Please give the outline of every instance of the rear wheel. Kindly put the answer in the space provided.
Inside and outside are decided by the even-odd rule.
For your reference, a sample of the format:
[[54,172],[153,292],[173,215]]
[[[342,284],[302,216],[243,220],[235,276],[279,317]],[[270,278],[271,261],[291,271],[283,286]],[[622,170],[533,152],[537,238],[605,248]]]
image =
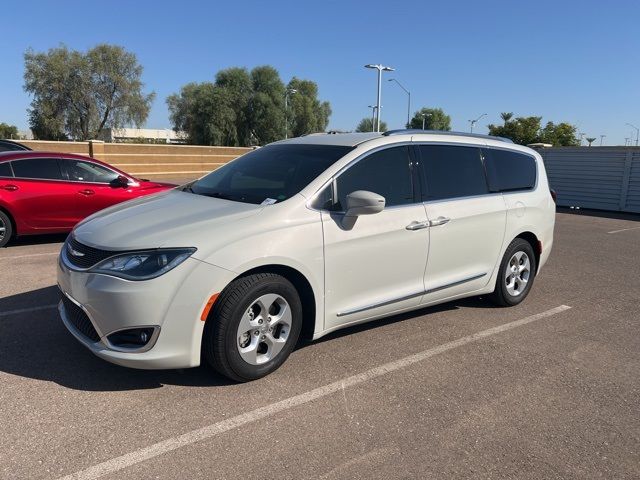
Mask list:
[[534,280],[537,265],[533,249],[530,243],[521,238],[516,238],[511,243],[507,249],[502,260],[494,292],[488,297],[496,304],[502,306],[513,306],[518,304],[524,300],[528,294],[532,286]]
[[300,298],[294,286],[284,277],[270,273],[261,273],[242,277],[232,282],[223,292],[217,301],[205,326],[203,338],[203,353],[207,363],[220,373],[236,381],[242,382],[257,379],[267,375],[281,366],[293,350],[297,342],[302,326],[302,308]]
[[13,229],[12,224],[10,219],[4,212],[0,211],[0,248],[6,246],[11,239],[13,234]]

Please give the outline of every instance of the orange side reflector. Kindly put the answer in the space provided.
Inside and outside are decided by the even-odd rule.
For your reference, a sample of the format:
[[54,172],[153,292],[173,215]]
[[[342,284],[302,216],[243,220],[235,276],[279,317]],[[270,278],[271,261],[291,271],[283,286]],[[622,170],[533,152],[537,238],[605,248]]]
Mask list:
[[204,309],[201,315],[201,321],[206,321],[208,317],[210,311],[217,299],[220,293],[216,293],[211,296]]

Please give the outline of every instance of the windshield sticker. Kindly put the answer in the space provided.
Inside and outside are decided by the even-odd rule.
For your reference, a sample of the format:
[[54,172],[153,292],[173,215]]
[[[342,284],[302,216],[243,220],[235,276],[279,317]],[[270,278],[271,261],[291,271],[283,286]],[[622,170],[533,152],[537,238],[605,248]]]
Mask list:
[[276,203],[278,201],[276,200],[271,198],[267,198],[260,204],[263,205],[271,205]]

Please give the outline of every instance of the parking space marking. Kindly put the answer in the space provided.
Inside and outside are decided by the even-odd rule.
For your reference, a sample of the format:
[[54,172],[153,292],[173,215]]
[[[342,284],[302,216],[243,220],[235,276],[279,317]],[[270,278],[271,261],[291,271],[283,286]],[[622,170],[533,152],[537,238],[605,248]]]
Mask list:
[[60,253],[56,251],[57,252],[43,253],[33,254],[29,254],[13,256],[4,257],[0,257],[0,260],[10,260],[17,259],[34,257],[47,256],[57,255]]
[[636,227],[634,227],[617,230],[606,232],[609,234],[613,234],[622,232],[631,230],[635,230],[640,229],[640,226]]
[[429,358],[500,333],[558,314],[571,308],[570,306],[562,305],[552,309],[495,327],[484,330],[371,369],[362,373],[341,379],[332,383],[228,419],[165,440],[114,458],[61,478],[58,480],[90,480],[119,471],[150,459],[178,449],[216,436],[237,428],[266,418],[278,413],[313,401],[395,371],[400,370]]
[[4,312],[0,312],[0,317],[10,316],[13,315],[38,311],[55,308],[57,307],[57,304],[50,304],[48,305],[33,307],[12,310]]

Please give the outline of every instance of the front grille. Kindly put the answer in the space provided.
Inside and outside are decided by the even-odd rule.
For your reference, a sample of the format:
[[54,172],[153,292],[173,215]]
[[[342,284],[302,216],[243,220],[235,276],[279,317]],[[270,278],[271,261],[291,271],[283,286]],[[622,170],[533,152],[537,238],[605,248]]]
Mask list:
[[69,299],[66,295],[62,294],[62,299],[67,319],[83,336],[94,342],[98,342],[101,338],[93,326],[89,318],[82,308],[81,308]]
[[[84,245],[76,240],[71,234],[67,240],[64,248],[66,248],[66,256],[71,264],[79,268],[89,268],[116,253],[112,251],[98,249]],[[78,252],[75,255],[74,252]]]

